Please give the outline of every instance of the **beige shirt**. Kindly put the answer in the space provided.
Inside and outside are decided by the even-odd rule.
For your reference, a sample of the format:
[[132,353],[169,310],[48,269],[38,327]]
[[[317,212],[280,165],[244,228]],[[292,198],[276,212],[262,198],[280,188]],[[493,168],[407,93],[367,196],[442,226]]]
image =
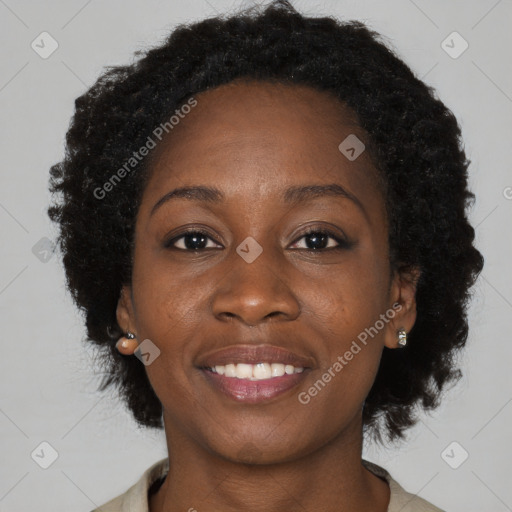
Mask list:
[[[166,458],[157,462],[145,471],[139,481],[131,487],[124,493],[98,508],[91,512],[149,512],[148,499],[148,492],[151,486],[167,474],[169,466],[169,460]],[[373,463],[363,460],[365,467],[376,475],[386,480],[390,488],[390,502],[388,508],[388,512],[443,512],[442,510],[429,503],[415,495],[409,494],[391,477],[387,471]]]

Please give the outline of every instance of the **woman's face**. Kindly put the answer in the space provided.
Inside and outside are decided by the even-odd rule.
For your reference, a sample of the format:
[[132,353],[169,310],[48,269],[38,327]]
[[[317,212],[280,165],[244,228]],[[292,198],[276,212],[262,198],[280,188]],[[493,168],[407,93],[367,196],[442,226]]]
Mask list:
[[[348,110],[332,97],[309,88],[256,82],[228,84],[196,95],[197,105],[180,121],[154,151],[151,174],[140,205],[136,225],[132,287],[124,287],[117,315],[122,328],[136,332],[139,343],[148,338],[161,352],[146,368],[149,379],[163,406],[166,429],[213,452],[231,460],[269,462],[289,460],[313,452],[343,434],[360,435],[362,406],[374,380],[384,345],[396,348],[398,328],[411,329],[415,319],[413,284],[390,273],[385,203],[376,181],[376,172],[366,152],[350,151],[354,135],[364,142],[365,137]],[[178,194],[170,198],[170,191],[184,187],[204,187],[217,192]],[[233,371],[257,372],[265,380],[251,380],[225,376]],[[293,374],[278,376],[286,362],[294,367]],[[230,364],[259,362],[271,365],[234,367]],[[338,146],[350,135],[348,150],[343,153]],[[204,366],[221,366],[216,375]],[[268,369],[277,375],[269,380]]]

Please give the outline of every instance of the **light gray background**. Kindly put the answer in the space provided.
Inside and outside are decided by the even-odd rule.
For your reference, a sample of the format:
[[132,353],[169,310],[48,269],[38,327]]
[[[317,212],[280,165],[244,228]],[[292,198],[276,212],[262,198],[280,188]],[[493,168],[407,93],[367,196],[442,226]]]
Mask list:
[[[46,216],[48,168],[62,158],[64,137],[74,106],[74,99],[92,85],[104,66],[131,62],[133,51],[158,44],[177,23],[200,19],[252,3],[223,0],[138,1],[54,0],[45,2],[0,0],[0,56],[1,154],[0,221],[1,230],[0,303],[1,324],[0,393],[0,511],[88,511],[128,489],[153,462],[166,456],[164,433],[140,430],[115,397],[96,393],[99,377],[90,369],[95,354],[80,342],[84,334],[82,321],[65,290],[63,270],[56,254],[45,264],[31,250],[43,237],[54,239],[55,232]],[[512,78],[510,67],[512,8],[511,0],[451,1],[402,0],[384,1],[293,1],[301,12],[313,15],[332,14],[343,19],[360,19],[384,34],[418,76],[437,89],[440,97],[460,119],[470,165],[471,185],[478,198],[470,216],[477,232],[477,243],[486,258],[486,267],[474,290],[474,298],[470,310],[470,338],[462,362],[465,378],[447,395],[441,408],[411,431],[409,443],[393,449],[367,448],[364,456],[386,467],[407,490],[422,496],[450,512],[512,511],[511,460],[512,396],[510,366],[512,351],[512,275],[510,270],[512,202],[511,144]],[[47,59],[42,59],[29,45],[44,30],[58,41],[59,49]],[[58,459],[45,471],[30,456],[43,440],[48,442],[58,451]],[[440,45],[451,32],[458,31],[470,46],[457,60],[450,57]],[[458,469],[452,469],[440,455],[451,442],[457,441],[470,455]],[[451,455],[456,460],[461,453],[458,447]]]

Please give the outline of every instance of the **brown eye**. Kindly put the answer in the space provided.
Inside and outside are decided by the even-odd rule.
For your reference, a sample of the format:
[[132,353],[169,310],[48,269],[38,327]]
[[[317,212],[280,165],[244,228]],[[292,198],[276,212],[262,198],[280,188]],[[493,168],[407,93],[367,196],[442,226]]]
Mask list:
[[[208,241],[213,241],[207,232],[196,230],[189,230],[174,237],[165,243],[165,247],[185,251],[197,251],[199,250],[215,248],[216,247],[208,246]],[[182,245],[180,248],[176,245],[178,242]]]
[[[298,247],[301,249],[313,252],[317,251],[334,250],[351,248],[352,244],[332,231],[324,229],[312,228],[302,234],[298,240],[304,239],[306,247]],[[297,241],[293,244],[296,245]]]
[[[323,229],[313,228],[300,235],[302,236],[293,244],[296,246],[299,240],[305,240],[305,247],[291,247],[314,252],[330,250],[348,249],[353,245],[342,237],[332,231]],[[165,248],[175,249],[183,251],[200,251],[205,249],[222,248],[216,242],[212,245],[208,246],[209,241],[214,242],[208,232],[195,229],[185,231],[169,240],[165,244]]]

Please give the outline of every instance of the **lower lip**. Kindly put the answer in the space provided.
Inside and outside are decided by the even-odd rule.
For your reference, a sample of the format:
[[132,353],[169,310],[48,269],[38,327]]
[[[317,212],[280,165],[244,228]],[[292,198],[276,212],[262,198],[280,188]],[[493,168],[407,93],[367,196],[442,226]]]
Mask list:
[[284,393],[298,385],[305,377],[309,369],[304,369],[302,373],[287,374],[269,379],[257,380],[240,379],[235,377],[226,377],[206,369],[202,369],[209,383],[229,397],[237,401],[245,403],[259,403],[273,398]]

